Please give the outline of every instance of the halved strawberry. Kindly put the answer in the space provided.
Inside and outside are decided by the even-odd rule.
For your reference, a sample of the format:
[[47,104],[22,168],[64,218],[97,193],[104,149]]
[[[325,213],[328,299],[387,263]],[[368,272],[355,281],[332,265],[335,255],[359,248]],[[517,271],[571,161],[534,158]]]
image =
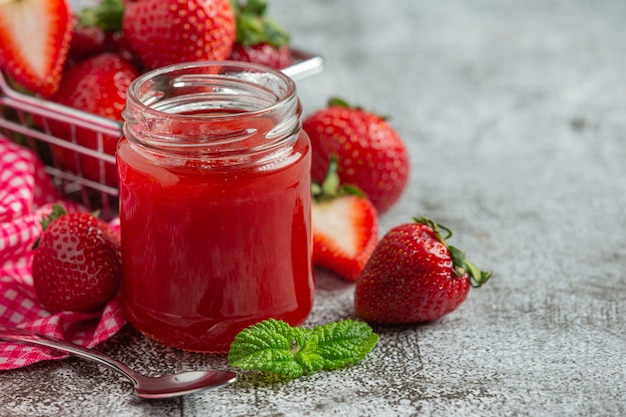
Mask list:
[[0,67],[19,84],[27,89],[44,96],[49,96],[57,90],[69,48],[73,24],[72,12],[69,3],[65,0],[6,0],[0,2]]
[[315,265],[329,269],[345,279],[356,282],[378,241],[378,218],[376,210],[371,202],[357,188],[346,185],[341,186],[337,172],[337,163],[336,159],[331,159],[326,178],[322,184],[313,183],[312,227],[313,241],[313,261]]

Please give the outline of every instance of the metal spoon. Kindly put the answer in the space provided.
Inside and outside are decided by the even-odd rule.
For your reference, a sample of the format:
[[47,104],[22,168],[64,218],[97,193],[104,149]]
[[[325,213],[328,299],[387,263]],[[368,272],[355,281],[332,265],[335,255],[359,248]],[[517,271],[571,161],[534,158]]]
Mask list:
[[157,377],[148,377],[137,372],[120,362],[95,351],[64,341],[23,329],[9,328],[0,325],[0,339],[11,341],[40,345],[52,348],[75,355],[82,358],[102,364],[120,373],[132,382],[135,392],[139,397],[152,399],[179,396],[196,392],[201,390],[223,386],[236,381],[238,375],[234,372],[219,370],[188,371]]

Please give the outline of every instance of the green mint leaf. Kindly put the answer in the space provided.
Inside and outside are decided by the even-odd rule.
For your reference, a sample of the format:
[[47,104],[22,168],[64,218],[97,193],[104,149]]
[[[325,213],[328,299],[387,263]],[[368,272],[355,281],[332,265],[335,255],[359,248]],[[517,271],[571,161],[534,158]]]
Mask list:
[[237,335],[230,348],[228,356],[229,363],[235,367],[248,370],[257,370],[279,374],[294,378],[304,375],[304,368],[296,360],[292,350],[299,340],[304,342],[307,338],[304,329],[295,330],[284,322],[271,319],[259,323],[243,330]]
[[315,328],[313,333],[317,340],[316,352],[325,360],[324,369],[334,369],[358,362],[364,358],[375,346],[379,340],[379,336],[373,331],[369,325],[364,322],[349,320],[345,320],[337,322],[329,323]]
[[323,370],[329,370],[355,363],[364,358],[374,347],[378,341],[378,337],[366,323],[352,320],[345,320],[328,324],[311,329],[302,327],[291,327],[286,322],[269,319],[248,327],[239,333],[231,345],[228,357],[230,365],[242,369],[269,372],[293,378]]
[[304,340],[302,344],[298,345],[300,348],[295,354],[295,359],[303,368],[305,374],[311,374],[321,370],[324,368],[325,362],[323,358],[317,353],[317,338],[313,336],[310,331],[306,340]]

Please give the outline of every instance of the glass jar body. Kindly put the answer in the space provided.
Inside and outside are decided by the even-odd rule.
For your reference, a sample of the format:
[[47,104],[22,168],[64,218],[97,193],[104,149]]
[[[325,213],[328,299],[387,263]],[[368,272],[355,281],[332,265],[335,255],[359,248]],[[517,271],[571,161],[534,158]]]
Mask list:
[[[137,129],[136,115],[127,114],[127,124],[135,123],[134,128],[125,128],[125,137],[119,142],[117,155],[120,189],[120,213],[123,269],[122,302],[126,318],[139,331],[172,347],[201,352],[226,352],[237,333],[248,326],[271,317],[296,325],[307,319],[313,304],[313,286],[311,257],[310,142],[299,126],[300,107],[277,93],[274,105],[243,103],[240,96],[225,97],[223,86],[231,83],[230,76],[210,75],[210,82],[222,84],[217,90],[187,88],[184,94],[188,102],[195,100],[205,101],[199,109],[181,111],[170,103],[167,112],[159,116],[165,127],[156,127],[157,137],[166,141],[166,147],[152,142],[152,130]],[[211,108],[213,90],[221,95],[219,107]],[[276,135],[276,127],[291,124],[293,128],[282,129],[283,134]],[[132,113],[134,102],[129,100],[128,113]],[[253,95],[256,83],[247,84]],[[298,120],[286,121],[284,115]],[[297,109],[284,109],[295,104]],[[226,99],[229,108],[222,107]]]

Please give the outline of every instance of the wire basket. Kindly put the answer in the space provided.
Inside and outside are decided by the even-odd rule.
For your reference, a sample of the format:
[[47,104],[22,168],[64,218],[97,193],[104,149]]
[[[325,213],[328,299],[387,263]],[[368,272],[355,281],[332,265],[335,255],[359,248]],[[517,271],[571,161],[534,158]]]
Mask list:
[[[122,134],[122,123],[36,97],[21,93],[12,88],[0,71],[0,134],[36,151],[44,163],[46,169],[56,187],[68,198],[78,202],[91,211],[99,210],[101,218],[108,219],[115,217],[119,211],[117,186],[107,179],[107,172],[115,169],[115,156],[105,151],[105,142],[112,140],[118,141]],[[292,49],[293,63],[290,67],[283,69],[284,73],[297,80],[316,74],[324,69],[322,57]],[[60,155],[69,155],[76,160],[71,169],[67,169]],[[61,124],[65,127],[63,136],[53,133],[51,126]],[[94,170],[90,169],[90,175],[85,175],[83,168],[87,159]],[[90,137],[89,146],[79,139],[86,135]]]

